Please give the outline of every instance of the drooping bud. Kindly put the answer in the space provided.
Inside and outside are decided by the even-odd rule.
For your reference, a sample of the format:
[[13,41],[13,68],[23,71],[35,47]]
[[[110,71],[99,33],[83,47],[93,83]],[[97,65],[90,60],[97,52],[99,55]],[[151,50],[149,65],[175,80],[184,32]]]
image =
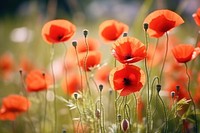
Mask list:
[[103,89],[103,85],[101,84],[100,83],[99,87],[100,93]]
[[157,92],[159,93],[161,89],[161,85],[159,84],[157,85],[156,86]]
[[123,119],[121,123],[121,128],[123,132],[126,132],[129,128],[129,121],[127,119]]
[[83,32],[84,37],[86,38],[88,34],[88,30],[86,29],[84,29]]
[[75,39],[73,42],[72,40],[72,44],[76,49],[77,43],[77,41]]
[[175,96],[175,92],[173,90],[171,93],[171,97],[174,98]]
[[99,120],[101,116],[101,113],[99,109],[96,109],[95,111],[95,115]]
[[147,31],[148,29],[148,23],[144,23],[143,27],[144,25],[144,30]]

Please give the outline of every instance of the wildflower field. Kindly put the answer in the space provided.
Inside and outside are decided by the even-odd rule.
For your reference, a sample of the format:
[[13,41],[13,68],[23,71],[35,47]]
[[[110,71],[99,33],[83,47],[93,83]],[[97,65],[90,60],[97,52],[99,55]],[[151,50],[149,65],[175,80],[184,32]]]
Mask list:
[[0,133],[200,133],[200,2],[196,1],[183,1],[176,3],[176,7],[172,6],[170,1],[156,1],[152,0],[138,1],[102,1],[94,0],[84,2],[78,1],[68,1],[64,11],[58,1],[49,0],[43,9],[41,2],[33,2],[21,7],[15,17],[5,16],[0,16],[0,52]]

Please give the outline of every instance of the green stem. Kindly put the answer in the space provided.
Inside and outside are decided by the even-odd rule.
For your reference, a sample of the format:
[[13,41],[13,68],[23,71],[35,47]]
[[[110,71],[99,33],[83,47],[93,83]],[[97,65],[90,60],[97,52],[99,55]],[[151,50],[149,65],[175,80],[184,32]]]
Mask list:
[[[147,83],[146,82],[147,86],[147,110],[146,114],[147,122],[147,133],[151,132],[150,131],[151,118],[150,105],[150,97],[149,99],[150,95],[150,84],[149,86],[150,80],[149,73],[147,63],[147,58],[145,58],[144,63],[146,75],[147,79],[146,77]],[[145,37],[146,51],[148,51],[148,43],[147,34],[148,36],[146,29],[145,31]]]
[[[78,100],[76,98],[76,104],[78,112],[80,117],[81,129],[83,133],[84,133],[84,130],[82,122],[82,117],[81,112],[78,105]],[[77,128],[78,129],[79,125],[78,123]],[[77,131],[78,131],[79,130],[77,130]]]
[[168,45],[169,37],[167,31],[166,34],[166,48],[164,57],[163,62],[161,69],[160,76],[159,75],[160,83],[162,82],[162,76],[165,65],[166,60],[168,52]]
[[188,78],[188,84],[187,88],[189,95],[190,98],[193,105],[193,107],[195,118],[194,117],[195,121],[195,133],[198,133],[198,123],[196,111],[196,107],[193,99],[191,94],[190,87],[190,76],[188,72],[188,67],[186,62],[185,64],[186,74]]
[[162,104],[164,112],[165,120],[165,128],[164,133],[167,133],[168,126],[168,122],[166,108],[164,102],[160,96],[158,91],[158,97],[160,100]]

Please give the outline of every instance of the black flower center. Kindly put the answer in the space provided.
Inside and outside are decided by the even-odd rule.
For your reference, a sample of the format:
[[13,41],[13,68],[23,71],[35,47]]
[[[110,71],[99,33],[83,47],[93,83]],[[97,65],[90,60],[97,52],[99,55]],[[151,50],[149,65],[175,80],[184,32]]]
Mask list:
[[125,58],[125,60],[131,59],[133,57],[130,55],[126,55]]
[[57,38],[58,42],[59,40],[60,42],[63,37],[63,35],[58,35]]
[[131,80],[128,78],[124,78],[123,81],[125,86],[127,86],[131,85]]

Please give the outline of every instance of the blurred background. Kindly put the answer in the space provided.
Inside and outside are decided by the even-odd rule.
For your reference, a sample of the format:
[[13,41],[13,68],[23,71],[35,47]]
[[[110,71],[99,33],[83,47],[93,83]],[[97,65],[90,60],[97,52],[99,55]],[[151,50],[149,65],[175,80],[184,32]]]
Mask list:
[[[186,23],[179,30],[179,36],[183,42],[194,43],[197,35],[198,29],[192,17],[192,15],[200,5],[200,0],[5,0],[0,5],[0,70],[0,102],[3,97],[11,93],[15,93],[19,92],[21,83],[19,73],[19,71],[22,67],[28,71],[35,67],[44,70],[49,67],[49,62],[50,54],[49,50],[50,46],[43,41],[41,35],[41,28],[47,21],[60,18],[69,20],[76,25],[77,31],[75,35],[72,39],[74,39],[82,37],[82,30],[86,28],[89,30],[89,36],[93,37],[99,40],[102,45],[102,49],[109,51],[108,45],[104,45],[98,34],[98,27],[101,22],[107,19],[115,19],[126,23],[130,28],[130,34],[144,41],[144,35],[142,25],[143,21],[147,14],[156,9],[169,9],[175,11],[183,17]],[[55,52],[55,58],[64,55],[63,47],[56,45]],[[2,72],[5,68],[6,73]],[[13,71],[10,75],[9,71]],[[71,43],[71,40],[66,43]],[[102,55],[106,58],[106,55]]]

